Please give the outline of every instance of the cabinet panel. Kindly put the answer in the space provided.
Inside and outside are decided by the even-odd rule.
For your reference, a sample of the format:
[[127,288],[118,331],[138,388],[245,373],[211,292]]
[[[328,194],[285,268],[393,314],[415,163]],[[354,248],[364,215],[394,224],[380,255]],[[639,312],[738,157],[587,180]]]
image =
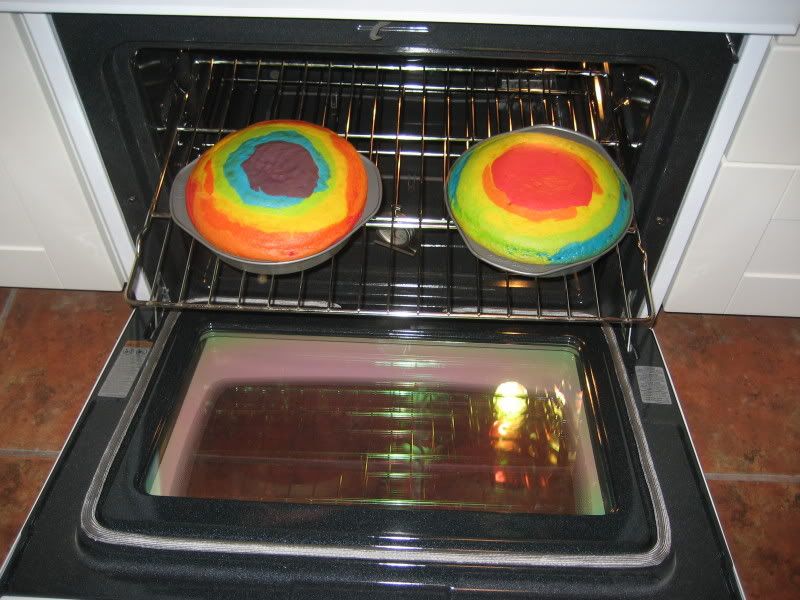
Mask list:
[[733,137],[727,156],[730,161],[800,165],[800,84],[800,45],[774,45],[769,52]]
[[12,180],[5,166],[0,162],[0,205],[0,245],[13,246],[42,246],[40,239],[35,227],[23,205]]
[[4,249],[5,261],[20,261],[29,272],[29,279],[22,278],[23,271],[9,267],[0,270],[0,285],[63,287],[67,288],[119,290],[123,282],[101,235],[99,225],[90,207],[79,170],[73,162],[69,143],[61,123],[61,116],[46,82],[40,75],[39,64],[29,52],[14,16],[0,13],[0,80],[6,83],[0,96],[0,162],[0,185],[5,191],[0,207],[10,209],[3,212],[4,224],[0,229],[0,244]]
[[769,223],[746,269],[746,273],[790,275],[800,277],[800,221],[788,220],[776,220]]
[[743,278],[733,297],[727,310],[728,314],[751,314],[800,317],[800,277],[760,275],[756,274],[746,274]]
[[795,173],[795,174],[774,214],[774,219],[783,219],[800,220],[800,168]]
[[764,232],[794,173],[794,169],[777,167],[742,165],[723,162],[708,197],[664,307],[669,311],[724,313]]
[[707,198],[664,306],[674,311],[782,315],[797,315],[800,310],[800,109],[800,34],[773,40]]
[[0,285],[11,287],[31,287],[58,288],[62,287],[61,283],[54,270],[43,247],[8,246],[0,244]]
[[800,46],[800,31],[794,35],[785,35],[777,36],[776,40],[778,44],[793,45]]

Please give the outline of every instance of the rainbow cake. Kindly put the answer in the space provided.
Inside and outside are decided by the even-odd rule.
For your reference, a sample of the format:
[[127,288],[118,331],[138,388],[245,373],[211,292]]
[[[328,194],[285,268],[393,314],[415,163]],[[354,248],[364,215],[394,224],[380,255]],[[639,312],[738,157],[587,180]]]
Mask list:
[[605,153],[593,147],[591,140],[584,141],[582,135],[547,127],[534,127],[490,138],[470,148],[454,165],[448,177],[447,190],[450,213],[464,235],[497,256],[527,265],[548,266],[566,266],[595,258],[613,246],[629,226],[632,214],[632,206],[629,185]]
[[277,120],[258,123],[227,136],[199,158],[186,184],[186,206],[189,217],[200,234],[218,250],[246,260],[278,262],[305,258],[322,252],[346,236],[361,217],[366,200],[368,184],[364,163],[352,145],[331,130],[302,121]]

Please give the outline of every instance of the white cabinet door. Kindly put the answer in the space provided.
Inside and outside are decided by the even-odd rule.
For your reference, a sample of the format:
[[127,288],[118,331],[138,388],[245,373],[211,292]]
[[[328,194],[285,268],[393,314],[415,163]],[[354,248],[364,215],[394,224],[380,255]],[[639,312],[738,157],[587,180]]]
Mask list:
[[783,38],[773,42],[707,198],[665,303],[667,311],[790,316],[800,316],[800,107],[800,34],[792,38]]
[[51,93],[17,26],[17,17],[0,13],[0,80],[4,83],[0,100],[0,222],[0,286],[43,287],[78,289],[120,290],[123,282],[122,270],[113,259],[87,198],[83,180],[67,143],[59,113]]

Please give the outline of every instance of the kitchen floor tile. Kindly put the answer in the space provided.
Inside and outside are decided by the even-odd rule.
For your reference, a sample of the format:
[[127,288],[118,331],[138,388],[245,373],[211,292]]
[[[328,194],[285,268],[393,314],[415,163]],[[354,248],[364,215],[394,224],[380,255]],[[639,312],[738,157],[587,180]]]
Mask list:
[[0,413],[4,416],[0,423],[0,448],[52,450],[60,449],[75,420],[98,373],[131,310],[119,293],[85,292],[19,289],[16,293],[0,336]]
[[53,459],[35,458],[16,458],[0,457],[0,564],[3,561],[50,470],[53,463]]
[[800,483],[789,484],[765,482],[711,481],[710,486],[731,551],[745,592],[749,600],[769,599],[775,600],[800,598],[800,558],[798,554],[798,541],[800,537]]
[[656,325],[656,331],[677,389],[704,471],[712,472],[796,474],[800,472],[800,403],[796,402],[800,394],[800,319],[760,317],[748,317],[662,313]]

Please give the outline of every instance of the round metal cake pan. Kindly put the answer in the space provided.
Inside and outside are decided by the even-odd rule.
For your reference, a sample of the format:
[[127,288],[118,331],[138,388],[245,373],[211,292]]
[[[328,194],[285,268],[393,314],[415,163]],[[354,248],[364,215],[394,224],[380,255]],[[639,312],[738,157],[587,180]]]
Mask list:
[[171,188],[169,202],[172,217],[176,224],[228,264],[251,273],[271,275],[280,275],[298,272],[317,266],[332,258],[345,244],[354,233],[379,211],[382,199],[382,184],[379,170],[376,165],[363,156],[359,155],[364,164],[367,175],[368,185],[366,202],[361,216],[348,234],[332,245],[319,253],[306,257],[289,261],[258,261],[246,259],[232,255],[218,249],[197,230],[188,215],[185,192],[186,184],[197,161],[196,159],[181,169],[175,178]]
[[[535,277],[556,277],[575,273],[595,262],[615,247],[629,230],[633,217],[633,209],[625,227],[617,238],[604,250],[596,255],[577,262],[546,265],[537,265],[514,260],[497,254],[484,246],[464,232],[459,225],[451,211],[449,197],[447,192],[450,175],[452,167],[445,182],[445,204],[447,212],[463,239],[467,248],[479,259],[499,269],[517,274]],[[545,132],[586,145],[599,153],[606,158],[623,183],[629,198],[633,201],[631,189],[627,179],[605,149],[595,140],[581,133],[551,125],[536,125],[519,129],[488,138],[471,147],[476,149],[481,144],[499,137],[524,132],[538,131]]]

